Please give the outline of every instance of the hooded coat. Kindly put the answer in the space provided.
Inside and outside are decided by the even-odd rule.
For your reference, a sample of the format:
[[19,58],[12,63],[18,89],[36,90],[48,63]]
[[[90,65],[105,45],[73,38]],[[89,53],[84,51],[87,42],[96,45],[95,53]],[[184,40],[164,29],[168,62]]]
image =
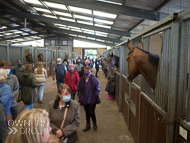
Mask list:
[[25,72],[21,75],[20,79],[21,91],[21,100],[25,103],[23,104],[27,104],[29,105],[33,103],[35,103],[36,93],[35,89],[36,85],[36,79],[34,74],[30,72]]

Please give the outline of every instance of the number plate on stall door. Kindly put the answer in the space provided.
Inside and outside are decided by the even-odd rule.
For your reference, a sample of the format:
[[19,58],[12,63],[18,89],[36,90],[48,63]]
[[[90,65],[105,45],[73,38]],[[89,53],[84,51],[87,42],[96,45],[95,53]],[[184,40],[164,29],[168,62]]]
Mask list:
[[185,129],[181,126],[179,126],[179,133],[186,141],[187,139],[187,130]]

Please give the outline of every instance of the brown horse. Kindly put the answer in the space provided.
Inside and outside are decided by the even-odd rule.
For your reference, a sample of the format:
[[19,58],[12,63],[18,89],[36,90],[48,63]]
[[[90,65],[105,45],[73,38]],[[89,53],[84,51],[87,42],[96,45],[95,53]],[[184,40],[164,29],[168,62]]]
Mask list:
[[155,55],[150,52],[149,52],[142,50],[142,46],[143,46],[142,42],[139,42],[138,47],[133,48],[132,44],[128,40],[128,48],[130,51],[126,59],[128,62],[128,72],[127,77],[130,82],[132,82],[136,76],[137,77],[140,74],[142,74],[153,90],[155,89],[157,74],[158,69],[159,57],[158,55]]
[[40,53],[38,56],[38,61],[43,61],[43,53]]
[[26,57],[26,62],[30,63],[34,63],[33,62],[32,54],[29,53]]

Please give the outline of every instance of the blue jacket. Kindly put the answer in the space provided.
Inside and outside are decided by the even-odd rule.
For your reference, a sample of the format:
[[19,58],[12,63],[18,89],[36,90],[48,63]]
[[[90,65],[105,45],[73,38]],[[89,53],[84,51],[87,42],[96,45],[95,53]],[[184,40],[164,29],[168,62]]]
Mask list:
[[[91,94],[91,100],[90,104],[92,105],[95,104],[99,104],[101,102],[99,98],[100,89],[98,80],[96,78],[94,75],[90,75],[90,79],[89,80],[91,79],[91,93],[88,94]],[[85,81],[86,79],[84,75],[80,80],[77,87],[78,94],[79,98],[79,103],[80,101],[82,105],[86,105],[86,101],[85,90],[85,85],[86,81]]]
[[11,101],[12,93],[11,95],[11,90],[10,86],[9,86],[3,82],[0,86],[0,98],[1,102],[5,108],[7,116],[8,115],[10,115]]
[[56,80],[60,80],[58,81],[64,80],[65,74],[65,66],[62,62],[60,65],[60,67],[57,63],[55,66]]

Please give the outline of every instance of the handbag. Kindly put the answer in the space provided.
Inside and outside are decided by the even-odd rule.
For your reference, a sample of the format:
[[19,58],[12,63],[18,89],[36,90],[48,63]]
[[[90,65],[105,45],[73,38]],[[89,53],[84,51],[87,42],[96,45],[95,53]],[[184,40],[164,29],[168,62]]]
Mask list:
[[[49,143],[67,143],[67,138],[64,139],[64,141],[60,141],[60,139],[55,135],[51,133],[50,134],[50,138],[48,142]],[[68,108],[66,108],[65,111],[62,123],[60,129],[62,129],[65,121]]]

